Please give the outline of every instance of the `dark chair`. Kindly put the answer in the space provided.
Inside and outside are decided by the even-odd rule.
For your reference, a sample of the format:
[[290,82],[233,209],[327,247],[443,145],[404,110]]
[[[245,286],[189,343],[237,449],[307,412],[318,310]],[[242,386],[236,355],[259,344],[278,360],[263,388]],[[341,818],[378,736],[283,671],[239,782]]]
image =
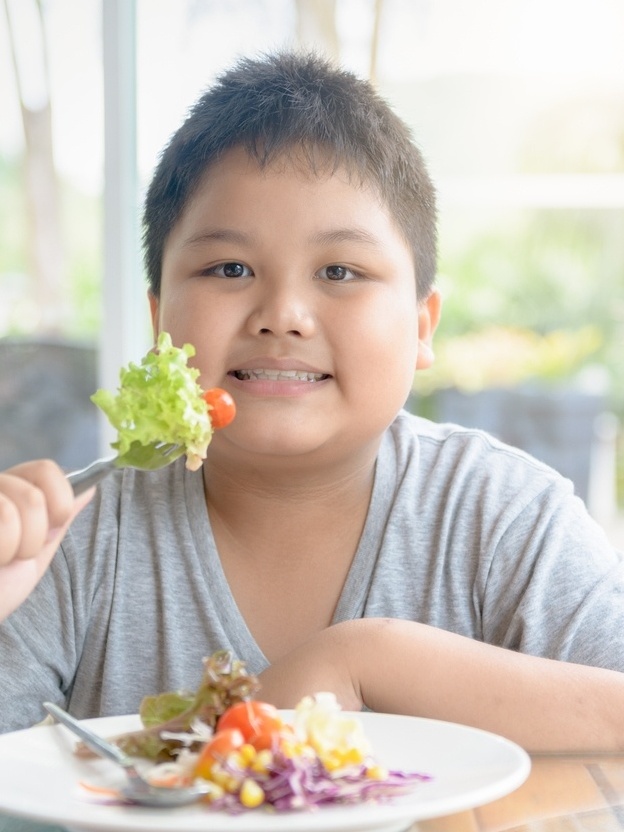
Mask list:
[[67,469],[82,467],[98,456],[99,444],[98,410],[89,399],[97,387],[97,351],[94,345],[59,339],[30,339],[12,338],[0,338],[0,469],[34,458],[51,458]]

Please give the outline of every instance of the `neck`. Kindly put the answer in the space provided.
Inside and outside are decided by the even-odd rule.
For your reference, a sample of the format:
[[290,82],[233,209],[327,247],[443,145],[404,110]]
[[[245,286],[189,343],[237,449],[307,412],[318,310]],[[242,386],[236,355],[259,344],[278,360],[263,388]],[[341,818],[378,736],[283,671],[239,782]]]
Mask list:
[[272,551],[277,558],[280,552],[291,551],[295,541],[316,540],[332,534],[341,537],[348,518],[356,522],[361,531],[371,497],[377,448],[355,460],[351,459],[349,464],[336,463],[322,468],[289,465],[281,461],[276,465],[250,465],[238,467],[222,463],[218,454],[209,454],[203,469],[207,504],[213,527],[245,550],[250,558],[267,558]]

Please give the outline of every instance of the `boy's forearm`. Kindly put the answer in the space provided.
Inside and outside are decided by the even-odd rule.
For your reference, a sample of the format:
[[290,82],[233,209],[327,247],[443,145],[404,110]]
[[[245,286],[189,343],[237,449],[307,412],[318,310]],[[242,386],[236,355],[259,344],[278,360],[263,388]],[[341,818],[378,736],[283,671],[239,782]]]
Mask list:
[[612,671],[534,657],[485,644],[428,626],[406,621],[379,619],[365,619],[338,625],[347,644],[344,653],[348,658],[350,675],[359,682],[362,701],[373,710],[412,714],[469,724],[504,735],[532,751],[624,750],[624,674]]
[[499,733],[534,752],[624,750],[624,673],[529,656],[476,641],[426,625],[394,619],[364,619],[340,623],[323,631],[270,667],[261,677],[263,695],[280,707],[292,707],[303,695],[326,689],[335,692],[344,709],[358,709],[361,701],[372,710],[415,715],[462,723]]

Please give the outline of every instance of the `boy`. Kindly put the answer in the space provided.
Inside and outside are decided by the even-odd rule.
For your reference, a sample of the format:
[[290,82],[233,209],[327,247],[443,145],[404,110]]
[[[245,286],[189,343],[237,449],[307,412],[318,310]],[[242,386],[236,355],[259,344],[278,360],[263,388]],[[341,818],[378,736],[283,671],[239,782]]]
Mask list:
[[144,694],[196,685],[203,656],[227,646],[261,676],[263,697],[284,708],[314,690],[333,689],[344,707],[404,712],[465,722],[502,733],[532,749],[624,748],[624,620],[622,563],[565,480],[541,464],[477,431],[432,424],[402,412],[415,369],[428,367],[441,304],[435,288],[435,215],[433,187],[406,128],[367,84],[312,57],[285,55],[241,62],[203,96],[165,150],[147,194],[144,236],[154,334],[168,330],[175,344],[193,343],[203,387],[225,387],[237,401],[237,419],[214,438],[202,471],[190,474],[181,462],[149,475],[127,470],[108,479],[71,527],[52,566],[32,596],[5,623],[0,636],[3,671],[0,711],[4,731],[40,720],[42,700],[55,699],[80,717],[134,712]]

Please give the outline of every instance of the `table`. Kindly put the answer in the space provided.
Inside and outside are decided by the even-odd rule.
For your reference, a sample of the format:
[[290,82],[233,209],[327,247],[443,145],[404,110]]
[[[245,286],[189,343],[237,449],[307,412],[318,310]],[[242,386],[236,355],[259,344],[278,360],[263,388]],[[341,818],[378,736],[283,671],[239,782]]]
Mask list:
[[543,832],[618,832],[624,829],[624,754],[592,754],[588,755],[532,755],[532,771],[526,782],[518,789],[506,797],[470,811],[418,823],[409,832]]
[[[410,828],[410,832],[624,832],[624,754],[561,755],[533,755],[532,760],[532,771],[524,785],[508,796],[473,810],[417,823]],[[61,832],[58,827],[33,824],[25,821],[0,817],[0,832]]]

